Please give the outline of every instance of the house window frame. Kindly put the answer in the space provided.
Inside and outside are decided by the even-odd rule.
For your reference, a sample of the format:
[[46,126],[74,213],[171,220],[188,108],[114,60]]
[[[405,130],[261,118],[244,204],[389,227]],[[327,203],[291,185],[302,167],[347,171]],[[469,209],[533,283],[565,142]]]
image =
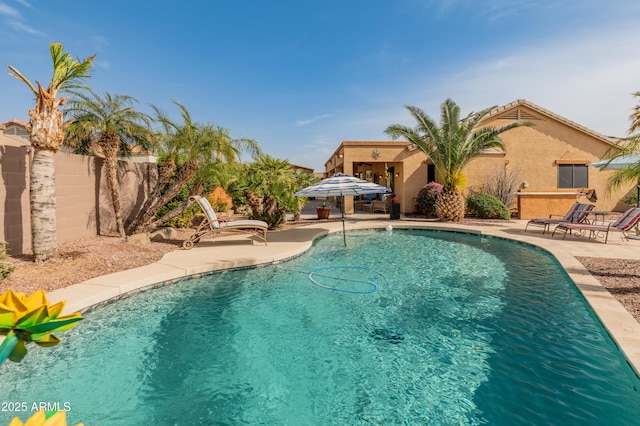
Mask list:
[[[589,179],[588,160],[573,161],[569,160],[557,160],[556,163],[558,168],[557,181],[557,188],[561,189],[580,188],[589,188]],[[571,169],[571,186],[563,186],[562,183],[565,179],[561,179],[561,170],[566,170],[570,167]],[[585,168],[580,170],[585,172],[584,176],[575,174],[578,167]],[[579,181],[579,179],[584,179],[584,182]]]

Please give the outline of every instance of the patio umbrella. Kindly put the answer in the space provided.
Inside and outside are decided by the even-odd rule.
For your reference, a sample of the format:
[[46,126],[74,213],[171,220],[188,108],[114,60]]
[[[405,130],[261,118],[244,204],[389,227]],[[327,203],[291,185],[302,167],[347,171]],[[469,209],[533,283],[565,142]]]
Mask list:
[[293,195],[300,197],[323,197],[338,196],[343,197],[341,211],[342,215],[343,235],[344,243],[346,247],[344,200],[344,196],[351,196],[378,193],[392,192],[389,188],[351,176],[341,173],[336,173],[334,176],[324,179],[319,182],[297,192]]
[[[640,163],[640,153],[634,153],[632,154],[626,155],[611,159],[606,159],[591,163],[587,165],[602,169],[624,169],[629,168],[639,163]],[[638,207],[640,207],[640,177],[636,187],[638,199]]]

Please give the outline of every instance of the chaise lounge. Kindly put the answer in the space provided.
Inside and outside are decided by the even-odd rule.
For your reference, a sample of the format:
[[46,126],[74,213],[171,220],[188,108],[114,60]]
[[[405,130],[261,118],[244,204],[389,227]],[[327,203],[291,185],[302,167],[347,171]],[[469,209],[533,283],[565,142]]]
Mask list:
[[603,225],[580,223],[565,223],[559,224],[553,232],[552,236],[559,230],[564,231],[563,240],[566,236],[567,232],[572,230],[589,231],[589,238],[594,238],[598,236],[598,233],[605,233],[605,244],[607,244],[609,232],[620,232],[623,238],[628,240],[628,231],[632,229],[637,224],[640,219],[640,208],[631,208],[626,211],[613,223]]
[[267,233],[268,225],[266,222],[255,220],[241,220],[226,222],[218,219],[211,205],[207,199],[199,196],[193,196],[188,199],[196,202],[204,214],[204,218],[192,236],[188,240],[184,241],[182,247],[185,249],[191,249],[195,243],[198,243],[202,237],[210,234],[216,236],[224,232],[237,232],[251,235],[256,237],[267,245]]
[[557,225],[561,223],[581,223],[585,221],[590,211],[595,207],[593,204],[579,203],[575,202],[563,218],[560,217],[554,218],[552,213],[548,218],[534,218],[528,221],[525,229],[525,233],[529,226],[543,226],[543,234],[550,229],[551,225]]

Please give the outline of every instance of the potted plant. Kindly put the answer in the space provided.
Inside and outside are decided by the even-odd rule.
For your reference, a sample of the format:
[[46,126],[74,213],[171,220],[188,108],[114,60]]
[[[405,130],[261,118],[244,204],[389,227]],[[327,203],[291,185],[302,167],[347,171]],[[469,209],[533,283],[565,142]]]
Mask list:
[[319,219],[328,219],[330,214],[331,209],[328,203],[324,202],[323,202],[318,205],[318,206],[316,210],[318,218]]
[[399,220],[400,218],[400,203],[398,198],[394,195],[393,195],[389,201],[390,201],[390,219],[393,220]]

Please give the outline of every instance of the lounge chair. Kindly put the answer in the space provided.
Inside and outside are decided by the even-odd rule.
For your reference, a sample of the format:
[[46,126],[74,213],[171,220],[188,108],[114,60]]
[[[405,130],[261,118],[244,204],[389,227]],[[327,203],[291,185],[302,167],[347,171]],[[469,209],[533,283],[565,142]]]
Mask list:
[[555,231],[564,231],[563,238],[564,239],[568,231],[576,230],[583,231],[589,231],[589,238],[594,238],[598,236],[598,233],[605,233],[605,244],[607,244],[609,232],[620,232],[623,238],[628,240],[628,231],[632,229],[638,222],[640,219],[640,208],[631,208],[626,211],[613,223],[600,225],[583,223],[562,223],[557,226],[552,235],[555,235]]
[[267,245],[267,233],[268,225],[266,222],[255,220],[241,220],[226,222],[218,219],[212,207],[207,199],[199,196],[193,196],[188,199],[196,202],[204,213],[205,217],[198,227],[195,232],[188,240],[184,241],[182,247],[185,249],[191,249],[195,243],[199,242],[202,237],[209,234],[215,236],[223,232],[237,232],[251,235],[256,237],[262,241]]
[[590,211],[595,207],[593,204],[579,203],[575,202],[571,207],[564,217],[552,217],[557,215],[550,215],[549,218],[535,218],[528,221],[525,230],[526,233],[528,226],[543,226],[543,234],[550,229],[551,225],[557,225],[561,223],[581,223],[585,221]]

